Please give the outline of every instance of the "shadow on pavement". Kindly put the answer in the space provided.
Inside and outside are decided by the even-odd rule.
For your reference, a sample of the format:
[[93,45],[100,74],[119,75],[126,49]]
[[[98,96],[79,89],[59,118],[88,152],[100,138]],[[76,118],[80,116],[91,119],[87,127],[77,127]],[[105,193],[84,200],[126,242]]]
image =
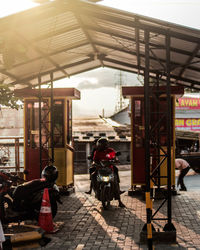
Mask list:
[[[94,195],[88,195],[83,192],[89,188],[89,179],[86,174],[84,181],[80,181],[78,185],[76,185],[76,192],[70,196],[62,196],[63,205],[59,205],[58,212],[54,221],[59,222],[63,222],[62,228],[55,234],[51,234],[52,241],[45,247],[42,249],[55,250],[55,249],[64,250],[80,249],[90,250],[129,249],[147,249],[147,246],[139,243],[139,239],[142,228],[146,222],[146,208],[145,201],[140,197],[132,197],[127,195],[127,192],[121,195],[123,203],[126,205],[126,208],[118,208],[118,201],[113,201],[110,210],[103,210],[100,202],[95,199]],[[174,225],[177,231],[177,244],[172,245],[166,244],[156,244],[154,249],[182,249],[182,250],[190,248],[195,249],[199,249],[200,243],[200,194],[197,192],[186,192],[172,197],[172,216]],[[167,210],[167,206],[164,206],[159,212],[158,217],[166,217]],[[155,223],[158,228],[162,229],[166,221],[159,221]],[[154,209],[159,206],[160,202],[156,201],[154,204]],[[84,177],[80,176],[81,180]]]

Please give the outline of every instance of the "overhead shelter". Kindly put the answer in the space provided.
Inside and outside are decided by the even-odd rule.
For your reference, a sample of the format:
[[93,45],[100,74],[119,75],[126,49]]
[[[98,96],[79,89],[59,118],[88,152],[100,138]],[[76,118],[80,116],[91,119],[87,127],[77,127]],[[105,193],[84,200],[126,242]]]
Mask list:
[[[26,171],[26,180],[40,179],[41,173],[45,166],[53,163],[57,168],[59,172],[57,184],[67,189],[71,188],[74,184],[74,163],[73,159],[74,155],[74,150],[72,140],[72,101],[74,100],[80,99],[80,93],[77,89],[71,88],[62,88],[48,89],[41,89],[20,89],[15,91],[16,95],[23,98],[24,104],[24,168]],[[38,103],[38,96],[40,101]],[[41,94],[42,98],[39,98]]]
[[[155,97],[159,104],[159,97],[160,93],[156,90],[160,85],[164,86],[167,99],[168,110],[171,110],[170,97],[170,86],[178,85],[190,88],[200,89],[200,31],[174,24],[111,8],[81,0],[56,0],[35,8],[0,19],[0,50],[1,56],[0,79],[5,84],[9,84],[15,89],[21,89],[27,87],[33,87],[77,74],[83,72],[101,67],[107,67],[134,73],[144,76],[145,133],[145,150],[146,184],[147,188],[146,195],[148,201],[147,216],[148,244],[151,245],[152,237],[151,219],[152,221],[150,194],[150,154],[149,147],[152,134],[150,127],[150,98]],[[168,206],[166,230],[174,231],[175,229],[171,221],[171,183],[169,177],[167,197],[160,207],[167,201]],[[170,131],[171,113],[167,114],[167,134],[168,142],[166,155],[168,163],[168,177],[171,173]],[[153,93],[150,87],[155,87]]]
[[53,73],[54,80],[60,79],[93,69],[100,67],[108,67],[143,75],[145,70],[145,31],[149,31],[150,60],[149,71],[150,77],[155,77],[159,73],[161,79],[166,80],[167,75],[164,69],[164,65],[166,61],[165,44],[165,35],[168,34],[171,40],[170,48],[170,63],[171,67],[170,78],[171,85],[182,85],[186,87],[200,88],[200,54],[199,50],[200,44],[200,31],[193,29],[115,9],[84,1],[74,0],[58,0],[0,19],[0,51],[1,55],[0,78],[6,84],[11,84],[16,89],[38,85],[38,75],[40,75],[42,84],[51,81],[50,73]]

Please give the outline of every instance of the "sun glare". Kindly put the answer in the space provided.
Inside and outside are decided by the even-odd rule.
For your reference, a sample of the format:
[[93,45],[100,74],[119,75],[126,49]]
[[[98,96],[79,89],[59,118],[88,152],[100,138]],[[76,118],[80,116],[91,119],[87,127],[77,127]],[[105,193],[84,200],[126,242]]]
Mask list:
[[200,0],[123,0],[125,1],[119,0],[104,0],[98,4],[100,4],[109,6],[123,10],[128,11],[142,15],[155,18],[166,21],[199,29],[200,25],[199,13],[200,9]]
[[15,13],[21,11],[25,10],[38,5],[31,0],[9,0],[3,1],[1,0],[0,3],[0,17],[4,17]]

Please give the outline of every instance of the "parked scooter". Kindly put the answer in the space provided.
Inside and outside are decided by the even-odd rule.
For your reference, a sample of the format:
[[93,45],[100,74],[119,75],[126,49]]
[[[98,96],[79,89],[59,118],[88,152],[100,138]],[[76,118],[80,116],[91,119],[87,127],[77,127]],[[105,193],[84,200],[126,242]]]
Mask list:
[[116,158],[112,158],[112,156],[108,156],[108,160],[104,161],[106,160],[99,161],[99,162],[96,166],[96,185],[94,185],[94,187],[96,186],[95,191],[94,189],[97,199],[101,201],[102,203],[103,208],[105,209],[109,208],[110,204],[110,203],[115,197],[115,193],[118,192],[119,194],[119,183],[118,183],[112,167],[116,162]]
[[59,190],[55,182],[58,176],[58,172],[56,166],[50,165],[46,166],[42,172],[42,179],[36,179],[31,181],[25,182],[21,185],[13,186],[17,182],[22,180],[18,177],[8,173],[0,173],[0,218],[2,223],[5,224],[12,222],[18,222],[26,220],[38,220],[38,218],[40,211],[44,188],[48,188],[49,192],[50,203],[51,203],[52,216],[55,217],[57,210],[57,202],[61,203],[60,199]]

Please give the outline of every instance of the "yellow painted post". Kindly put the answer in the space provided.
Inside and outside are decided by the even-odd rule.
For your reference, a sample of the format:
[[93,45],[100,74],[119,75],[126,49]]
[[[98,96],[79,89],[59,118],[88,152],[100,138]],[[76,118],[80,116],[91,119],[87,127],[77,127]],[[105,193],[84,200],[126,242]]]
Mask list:
[[[151,219],[148,221],[147,222],[147,237],[148,249],[151,250],[153,249],[153,241],[152,226]],[[152,217],[152,201],[151,197],[150,192],[147,192],[145,193],[146,197],[146,211],[149,216],[147,216],[147,218],[151,218]]]

